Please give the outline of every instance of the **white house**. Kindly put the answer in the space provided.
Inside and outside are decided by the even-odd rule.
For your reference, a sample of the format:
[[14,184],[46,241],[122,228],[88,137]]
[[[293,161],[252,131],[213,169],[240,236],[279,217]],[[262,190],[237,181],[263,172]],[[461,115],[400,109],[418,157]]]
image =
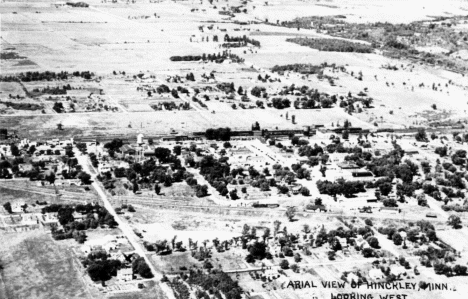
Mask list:
[[396,276],[400,275],[404,275],[402,274],[406,273],[406,269],[403,266],[397,265],[392,265],[390,268],[390,273]]
[[372,280],[376,280],[383,279],[385,276],[381,270],[379,269],[371,269],[369,272],[369,276]]
[[119,270],[118,269],[117,275],[117,279],[121,281],[131,281],[133,278],[133,272],[132,268],[124,268]]

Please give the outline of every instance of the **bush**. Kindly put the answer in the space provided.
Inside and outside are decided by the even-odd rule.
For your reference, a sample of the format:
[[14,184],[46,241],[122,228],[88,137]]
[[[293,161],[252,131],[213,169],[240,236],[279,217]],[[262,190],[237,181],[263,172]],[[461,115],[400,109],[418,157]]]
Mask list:
[[279,265],[281,268],[281,269],[285,270],[289,268],[289,262],[287,260],[283,259],[280,263]]

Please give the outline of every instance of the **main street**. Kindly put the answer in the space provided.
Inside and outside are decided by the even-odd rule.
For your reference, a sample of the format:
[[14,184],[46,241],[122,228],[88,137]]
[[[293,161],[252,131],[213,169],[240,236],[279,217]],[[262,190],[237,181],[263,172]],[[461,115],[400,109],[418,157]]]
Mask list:
[[[162,280],[163,275],[157,271],[151,261],[146,254],[141,244],[137,241],[137,237],[135,233],[128,223],[122,220],[116,212],[109,200],[107,195],[98,181],[96,177],[97,172],[94,168],[90,163],[90,159],[87,155],[83,155],[78,149],[74,148],[74,152],[77,159],[79,163],[83,168],[84,171],[90,174],[93,181],[92,185],[96,191],[103,202],[104,206],[113,217],[118,224],[120,229],[125,236],[133,247],[135,251],[139,256],[144,258],[145,261],[151,270],[154,276],[153,280],[158,282]],[[159,285],[169,299],[175,299],[174,295],[172,291],[167,284],[161,284]]]

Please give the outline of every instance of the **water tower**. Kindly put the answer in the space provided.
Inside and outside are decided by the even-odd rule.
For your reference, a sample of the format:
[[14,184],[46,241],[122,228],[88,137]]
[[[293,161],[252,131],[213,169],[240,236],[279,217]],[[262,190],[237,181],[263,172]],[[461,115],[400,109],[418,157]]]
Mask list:
[[144,135],[141,133],[137,135],[137,143],[138,145],[142,145],[144,143],[143,140]]

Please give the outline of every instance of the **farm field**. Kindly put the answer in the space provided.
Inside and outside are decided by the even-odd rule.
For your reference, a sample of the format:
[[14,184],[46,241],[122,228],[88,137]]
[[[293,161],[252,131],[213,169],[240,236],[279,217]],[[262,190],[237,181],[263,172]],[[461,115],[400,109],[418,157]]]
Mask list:
[[[17,111],[6,108],[6,117],[0,120],[0,125],[19,131],[19,127],[32,136],[96,135],[104,132],[130,134],[138,130],[148,134],[163,133],[170,128],[183,132],[189,129],[201,131],[214,126],[244,129],[249,127],[253,121],[262,120],[262,128],[299,127],[310,123],[329,124],[345,117],[362,127],[376,122],[394,128],[403,128],[422,122],[424,118],[415,117],[415,113],[431,109],[431,104],[446,109],[453,119],[466,118],[466,104],[467,88],[462,75],[425,67],[373,54],[322,52],[285,41],[292,36],[326,37],[326,34],[307,29],[300,30],[263,24],[241,26],[223,21],[223,17],[211,6],[206,4],[199,5],[205,12],[192,11],[195,5],[190,3],[136,3],[126,7],[122,2],[112,3],[92,0],[89,8],[58,7],[46,1],[24,2],[7,2],[2,4],[2,42],[6,48],[36,63],[29,70],[63,71],[88,70],[98,73],[103,81],[92,85],[103,88],[110,105],[115,104],[119,112],[111,117],[94,117],[93,113],[84,115],[71,114],[57,115],[52,109],[52,103],[44,103],[44,112],[22,110],[22,114],[37,114],[10,119],[7,114],[17,115]],[[255,74],[267,74],[270,68],[276,65],[299,63],[319,64],[324,62],[346,66],[348,74],[339,74],[335,86],[331,86],[324,81],[304,79],[292,74],[282,78],[282,83],[306,84],[325,92],[339,95],[356,94],[366,88],[374,100],[373,109],[349,116],[336,112],[291,110],[296,114],[296,124],[292,124],[279,117],[285,111],[273,110],[232,110],[229,103],[207,102],[209,110],[193,111],[153,111],[151,98],[146,99],[144,94],[135,92],[135,83],[121,82],[139,73],[155,74],[157,83],[163,82],[161,74],[177,74],[189,70],[198,76],[213,69],[223,81],[234,80],[235,84],[250,88],[255,85]],[[245,19],[251,21],[270,20],[281,10],[281,18],[288,20],[312,13],[321,16],[345,14],[351,22],[373,22],[374,13],[391,4],[382,0],[369,5],[364,1],[347,1],[336,3],[268,1],[268,5],[255,1],[247,5],[249,11]],[[251,51],[233,48],[231,52],[243,56],[245,65],[189,62],[170,62],[169,56],[220,52],[218,42],[189,42],[190,38],[198,35],[196,27],[208,18],[217,26],[211,31],[203,33],[209,36],[229,34],[245,34],[261,42],[261,47]],[[392,17],[390,22],[406,22],[423,19],[439,14],[440,4],[436,1],[426,2],[423,6],[415,1],[398,3],[397,7],[409,5],[412,9],[403,10],[419,13],[403,13],[397,18]],[[3,73],[7,74],[28,70],[26,66],[17,66],[17,59],[1,60]],[[25,95],[17,84],[2,82],[2,94]],[[453,0],[451,7],[444,7],[443,14],[462,14],[463,2]],[[433,91],[428,88],[432,83],[443,85],[450,80],[455,83],[446,90]],[[382,69],[387,64],[405,66],[398,72]],[[125,71],[129,76],[118,78],[108,76],[114,71]],[[363,72],[363,80],[359,81],[349,74]],[[55,130],[60,122],[64,127],[64,131]],[[427,88],[417,87],[423,81]],[[82,108],[79,100],[76,112]],[[234,19],[243,20],[239,14]],[[105,112],[95,112],[103,116]],[[275,83],[269,86],[282,86]],[[246,72],[250,68],[255,72]],[[180,13],[184,20],[179,19]]]

